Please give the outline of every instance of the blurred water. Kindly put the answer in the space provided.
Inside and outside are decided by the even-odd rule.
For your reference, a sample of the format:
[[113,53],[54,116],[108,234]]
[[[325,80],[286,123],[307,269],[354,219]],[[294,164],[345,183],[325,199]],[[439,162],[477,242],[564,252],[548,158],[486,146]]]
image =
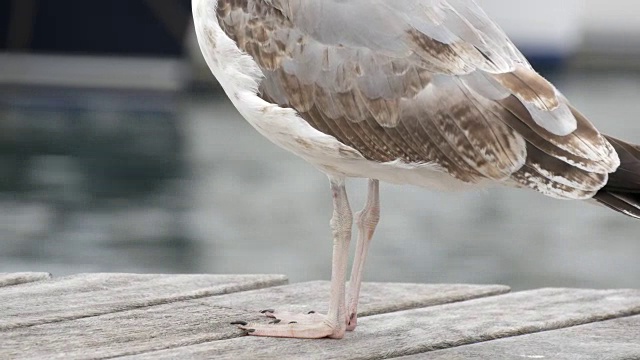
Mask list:
[[14,89],[1,90],[0,115],[0,271],[38,270],[64,274],[88,271],[189,271],[192,265],[186,253],[192,246],[183,229],[183,217],[186,200],[184,142],[175,113],[177,102],[168,94],[134,92],[78,91],[58,89]]
[[[54,101],[46,94],[19,93],[3,106],[0,125],[0,271],[46,270],[61,274],[96,271],[256,273],[284,273],[294,281],[330,278],[331,244],[328,222],[332,210],[327,179],[308,164],[269,143],[247,124],[224,97],[213,94],[188,95],[180,99],[170,99],[108,94],[72,94],[64,101]],[[640,287],[640,223],[605,209],[576,202],[561,202],[527,191],[501,188],[472,193],[446,194],[384,184],[381,189],[382,215],[366,268],[365,280],[386,281],[504,283],[517,289],[550,286],[613,287]],[[600,129],[615,136],[640,142],[640,74],[573,73],[556,76],[555,83]],[[355,179],[347,185],[354,211],[362,205],[366,183]]]

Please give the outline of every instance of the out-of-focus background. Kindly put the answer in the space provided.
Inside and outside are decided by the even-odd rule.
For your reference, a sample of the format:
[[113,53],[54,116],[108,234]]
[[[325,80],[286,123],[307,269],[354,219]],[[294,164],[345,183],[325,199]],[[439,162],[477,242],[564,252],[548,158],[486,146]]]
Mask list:
[[[329,278],[331,255],[329,220],[332,206],[326,178],[308,164],[266,141],[238,115],[203,63],[193,35],[189,0],[120,0],[98,1],[70,0],[2,0],[0,8],[0,272],[47,271],[62,275],[82,272],[245,273],[285,273],[294,281]],[[640,223],[600,207],[549,199],[532,192],[499,188],[477,193],[447,194],[386,184],[382,186],[382,219],[373,242],[365,278],[369,281],[503,283],[518,289],[549,286],[606,287],[640,287]],[[485,8],[503,27],[539,70],[549,78],[603,131],[640,144],[640,3],[632,0],[548,0],[526,1],[479,0]],[[348,183],[353,208],[361,207],[366,186],[361,179]]]

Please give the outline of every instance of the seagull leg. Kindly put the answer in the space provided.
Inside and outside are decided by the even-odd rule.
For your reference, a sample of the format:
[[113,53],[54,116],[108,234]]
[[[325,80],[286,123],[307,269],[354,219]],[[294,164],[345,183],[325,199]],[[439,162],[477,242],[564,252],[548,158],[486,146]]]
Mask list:
[[353,216],[348,200],[344,183],[344,179],[335,180],[331,179],[331,186],[333,197],[334,210],[332,218],[330,222],[333,236],[333,255],[332,266],[331,293],[328,317],[331,322],[337,324],[335,337],[342,338],[346,329],[346,324],[344,320],[346,315],[345,300],[345,284],[347,268],[349,257],[349,248],[351,239]]
[[356,222],[358,229],[358,235],[355,256],[350,278],[347,305],[347,316],[346,321],[347,327],[347,331],[353,331],[357,324],[357,308],[364,267],[370,243],[379,220],[380,216],[379,187],[379,181],[374,179],[369,179],[367,198],[363,209],[356,214]]
[[[330,177],[333,200],[333,215],[330,222],[333,236],[333,251],[331,287],[328,315],[310,314],[300,314],[296,321],[287,323],[278,317],[278,312],[271,310],[262,311],[268,316],[277,319],[268,324],[240,324],[240,328],[246,330],[249,335],[260,336],[302,338],[320,338],[327,337],[340,339],[344,336],[346,329],[345,282],[349,253],[349,248],[353,218],[346,192],[344,178],[338,178]],[[283,318],[291,318],[291,313],[283,313]]]

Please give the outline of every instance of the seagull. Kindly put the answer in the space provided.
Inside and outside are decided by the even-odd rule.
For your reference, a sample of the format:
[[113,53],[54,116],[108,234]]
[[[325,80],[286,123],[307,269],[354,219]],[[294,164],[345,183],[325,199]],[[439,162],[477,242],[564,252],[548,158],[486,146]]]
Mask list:
[[[380,214],[379,181],[450,191],[476,189],[496,184],[531,189],[556,199],[583,200],[600,204],[634,218],[640,218],[640,147],[600,133],[553,85],[536,72],[503,31],[471,0],[192,0],[192,8],[196,33],[205,61],[239,112],[257,131],[277,145],[302,158],[328,176],[333,200],[333,214],[330,222],[333,238],[332,271],[328,314],[298,314],[270,309],[262,312],[273,320],[269,324],[236,322],[248,335],[302,338],[340,338],[357,326],[357,307],[365,260]],[[344,185],[347,178],[369,178],[367,199],[362,210],[353,215]],[[348,288],[345,283],[353,222],[358,228],[356,248]]]

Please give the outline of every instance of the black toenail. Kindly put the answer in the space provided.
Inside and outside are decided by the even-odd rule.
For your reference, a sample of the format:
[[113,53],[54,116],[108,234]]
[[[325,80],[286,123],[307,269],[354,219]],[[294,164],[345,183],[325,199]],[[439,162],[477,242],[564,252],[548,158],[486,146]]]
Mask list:
[[289,322],[289,324],[295,324],[298,322],[296,321],[293,321]]
[[281,322],[281,319],[276,319],[270,322],[268,323],[271,324],[277,324]]
[[244,321],[235,321],[230,323],[232,325],[240,325],[244,326],[248,325],[248,323]]
[[313,314],[317,312],[314,311],[310,311],[306,314]]
[[273,309],[265,309],[267,310],[263,310],[259,312],[263,314],[269,312],[271,313],[273,313],[276,311]]

